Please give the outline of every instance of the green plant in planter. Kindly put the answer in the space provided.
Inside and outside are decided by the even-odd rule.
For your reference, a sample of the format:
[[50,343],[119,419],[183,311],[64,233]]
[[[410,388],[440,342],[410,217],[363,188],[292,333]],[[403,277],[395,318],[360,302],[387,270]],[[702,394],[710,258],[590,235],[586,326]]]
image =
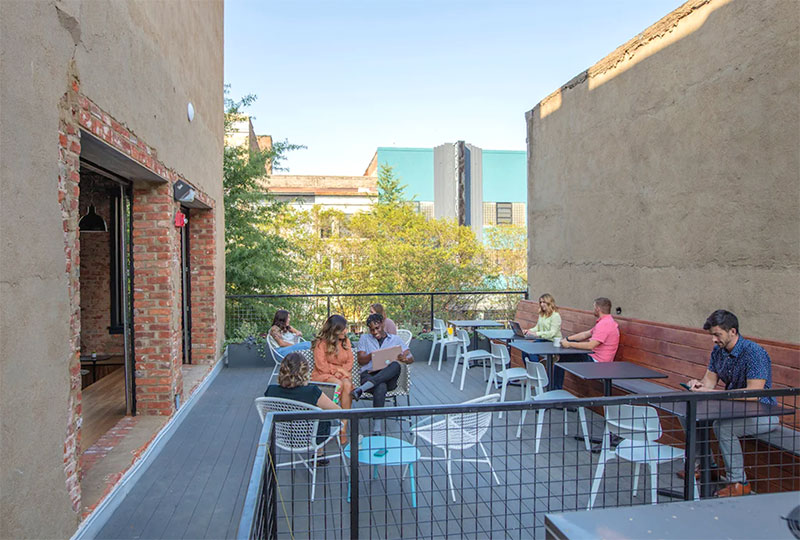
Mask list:
[[245,321],[240,324],[231,334],[230,338],[225,340],[223,345],[226,347],[231,344],[242,344],[252,347],[254,345],[260,357],[267,357],[267,343],[266,334],[258,332],[257,326],[253,322]]

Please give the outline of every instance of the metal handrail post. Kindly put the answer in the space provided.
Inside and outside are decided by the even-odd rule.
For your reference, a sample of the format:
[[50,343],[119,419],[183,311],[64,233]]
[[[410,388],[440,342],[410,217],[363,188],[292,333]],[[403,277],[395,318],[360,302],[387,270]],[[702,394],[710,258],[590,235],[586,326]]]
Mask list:
[[687,403],[686,432],[686,442],[684,471],[685,475],[684,480],[684,499],[688,501],[694,500],[695,470],[696,453],[697,431],[696,423],[697,411],[697,401],[690,399]]
[[434,310],[434,294],[430,294],[430,331],[433,332],[434,330],[434,319],[435,315]]
[[359,463],[358,459],[359,449],[359,419],[356,418],[349,422],[350,428],[350,521],[350,535],[352,540],[357,540],[359,535]]
[[[272,496],[270,500],[271,525],[269,538],[274,539],[278,539],[278,533],[277,486],[277,479],[275,474],[270,474],[271,480],[271,487]],[[267,460],[267,465],[271,467],[274,463],[274,459],[276,454],[275,425],[273,422],[270,436],[269,453],[269,460]],[[270,473],[278,471],[276,469],[272,469]]]

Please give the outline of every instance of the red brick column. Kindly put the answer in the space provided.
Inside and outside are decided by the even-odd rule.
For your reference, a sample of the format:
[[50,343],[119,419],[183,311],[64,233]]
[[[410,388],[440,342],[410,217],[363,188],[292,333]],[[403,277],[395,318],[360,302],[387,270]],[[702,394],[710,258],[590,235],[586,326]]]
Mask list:
[[190,234],[189,245],[190,249],[192,334],[192,362],[196,364],[209,364],[214,362],[216,358],[217,327],[215,303],[215,262],[216,258],[214,205],[210,210],[192,210],[189,219],[189,228]]
[[167,183],[149,187],[136,187],[133,191],[133,317],[137,414],[149,414],[170,415],[174,410],[176,395],[182,394],[181,357],[181,338],[180,235],[172,220],[179,208],[172,198],[171,185]]
[[81,325],[80,314],[80,304],[79,261],[80,245],[78,228],[80,184],[80,132],[73,114],[77,107],[78,82],[73,80],[70,88],[61,99],[58,139],[59,146],[58,175],[58,202],[60,206],[63,225],[65,252],[65,271],[68,277],[68,282],[70,338],[69,351],[66,368],[69,374],[70,387],[67,408],[67,425],[63,455],[66,487],[75,513],[79,510],[81,499],[78,453],[80,448],[80,421],[82,412],[81,405],[82,400],[79,351],[79,341]]

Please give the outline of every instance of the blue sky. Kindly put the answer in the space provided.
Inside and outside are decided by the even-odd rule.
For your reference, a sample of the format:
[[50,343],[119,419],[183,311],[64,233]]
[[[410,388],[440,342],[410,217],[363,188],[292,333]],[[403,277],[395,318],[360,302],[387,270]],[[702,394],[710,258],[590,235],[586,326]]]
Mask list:
[[259,97],[248,112],[253,115],[256,132],[309,147],[290,153],[284,163],[290,174],[362,175],[377,146],[428,147],[461,139],[486,149],[525,150],[524,114],[547,95],[684,2],[675,0],[474,1],[271,1],[227,0],[225,4],[225,81],[231,85],[231,98],[251,92]]

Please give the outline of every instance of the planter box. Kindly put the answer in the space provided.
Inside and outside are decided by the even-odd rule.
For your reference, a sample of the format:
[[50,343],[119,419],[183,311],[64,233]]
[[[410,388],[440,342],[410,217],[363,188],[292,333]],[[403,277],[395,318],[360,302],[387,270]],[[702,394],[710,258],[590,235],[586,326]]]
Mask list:
[[427,362],[431,350],[432,342],[431,340],[412,338],[409,347],[413,356],[414,356],[415,362]]
[[259,351],[259,346],[255,344],[239,343],[232,343],[227,346],[226,355],[226,365],[245,366],[271,366],[274,364],[268,350],[264,350],[267,358],[262,357]]

